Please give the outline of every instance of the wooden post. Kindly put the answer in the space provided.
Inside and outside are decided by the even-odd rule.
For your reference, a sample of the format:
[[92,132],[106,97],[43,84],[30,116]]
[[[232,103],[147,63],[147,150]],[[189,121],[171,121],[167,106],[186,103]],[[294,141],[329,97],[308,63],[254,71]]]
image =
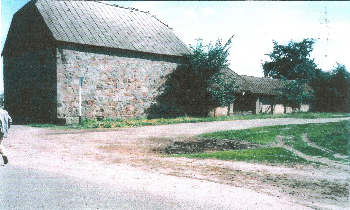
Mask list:
[[275,109],[274,111],[275,100],[275,97],[271,97],[271,114],[274,114]]
[[81,126],[81,110],[82,108],[81,109],[82,103],[82,86],[84,78],[85,77],[79,77],[79,123]]
[[255,110],[255,114],[259,114],[260,112],[260,97],[258,94],[256,97]]

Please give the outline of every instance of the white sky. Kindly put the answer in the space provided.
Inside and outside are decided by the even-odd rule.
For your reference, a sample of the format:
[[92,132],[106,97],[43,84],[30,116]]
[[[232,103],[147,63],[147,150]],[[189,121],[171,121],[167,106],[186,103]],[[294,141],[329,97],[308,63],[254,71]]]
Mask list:
[[[261,64],[269,59],[266,54],[271,53],[273,45],[272,40],[276,40],[279,44],[287,44],[289,40],[300,41],[305,38],[312,38],[317,39],[311,56],[322,70],[327,71],[336,66],[336,62],[345,65],[348,71],[350,70],[350,2],[319,1],[301,2],[222,2],[204,2],[192,1],[188,2],[180,1],[173,2],[165,1],[145,2],[141,1],[131,2],[120,2],[110,1],[106,3],[132,7],[145,11],[149,11],[163,22],[169,25],[174,31],[187,45],[196,43],[195,39],[202,38],[205,44],[215,41],[219,38],[226,42],[231,36],[235,35],[232,41],[229,59],[230,63],[230,68],[239,74],[263,77],[263,72]],[[4,44],[13,14],[29,0],[1,0],[1,52]],[[2,72],[2,62],[1,60],[0,91],[3,91]]]

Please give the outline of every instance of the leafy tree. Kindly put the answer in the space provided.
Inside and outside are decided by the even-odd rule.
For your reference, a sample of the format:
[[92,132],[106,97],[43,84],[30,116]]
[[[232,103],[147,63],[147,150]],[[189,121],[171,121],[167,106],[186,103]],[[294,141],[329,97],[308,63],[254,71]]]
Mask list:
[[234,85],[234,81],[226,82],[220,70],[225,69],[228,65],[228,58],[232,36],[224,46],[221,40],[217,40],[215,44],[203,45],[202,39],[197,40],[196,46],[190,46],[192,53],[184,56],[185,57],[184,62],[177,67],[173,72],[166,76],[166,80],[159,91],[163,91],[156,99],[157,103],[152,105],[146,112],[149,118],[162,117],[172,117],[184,115],[195,116],[207,116],[211,110],[219,106],[226,105],[233,100],[233,94],[231,95]]
[[215,74],[212,77],[209,81],[208,91],[212,96],[214,100],[216,103],[216,107],[228,107],[228,115],[230,111],[230,106],[234,101],[235,97],[234,96],[235,92],[235,88],[239,87],[237,86],[236,86],[234,78],[229,78],[228,75],[221,71],[220,71]]
[[310,102],[313,98],[313,93],[311,92],[307,92],[305,83],[302,82],[297,80],[293,80],[287,81],[286,79],[285,83],[285,87],[282,88],[278,90],[278,95],[276,99],[277,101],[278,102],[283,104],[285,108],[284,113],[286,113],[286,107],[288,106],[292,107],[292,112],[295,113],[299,108],[300,110],[300,104],[304,104]]
[[305,39],[300,42],[295,42],[291,41],[286,45],[280,45],[275,41],[273,41],[274,45],[273,50],[268,56],[270,57],[271,61],[267,61],[262,64],[264,71],[264,76],[279,79],[283,78],[291,80],[299,80],[310,81],[320,71],[315,64],[313,59],[310,59],[310,52],[312,52],[315,41],[314,39]]
[[[313,49],[314,39],[304,39],[302,42],[295,42],[291,41],[286,45],[279,45],[275,40],[273,50],[269,55],[271,61],[263,62],[264,76],[280,79],[296,80],[301,83],[308,83],[314,90],[314,95],[315,97],[313,107],[314,111],[331,112],[350,112],[349,92],[350,82],[350,77],[344,65],[338,64],[331,72],[324,72],[318,69],[313,59],[310,59],[310,53]],[[289,86],[292,89],[288,91],[294,91],[293,87]],[[304,97],[295,95],[296,98]]]
[[350,103],[349,105],[350,99],[350,74],[346,69],[344,65],[338,64],[337,63],[337,68],[336,66],[332,73],[333,75],[333,86],[336,91],[337,98],[335,108],[336,108],[335,112],[349,112],[350,110]]
[[332,70],[328,72],[322,72],[318,74],[316,78],[312,80],[310,84],[314,88],[315,92],[315,98],[314,105],[316,111],[327,112],[350,112],[350,103],[349,99],[350,85],[350,73],[346,69],[344,65],[339,64]]

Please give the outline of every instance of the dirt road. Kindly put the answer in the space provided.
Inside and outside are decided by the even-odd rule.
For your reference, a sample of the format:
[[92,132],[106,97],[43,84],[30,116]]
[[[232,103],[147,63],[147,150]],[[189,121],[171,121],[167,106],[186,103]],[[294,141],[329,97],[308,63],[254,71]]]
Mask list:
[[[6,186],[10,189],[18,183],[18,179],[10,178],[19,170],[24,175],[29,171],[37,177],[41,174],[46,177],[61,177],[69,183],[92,183],[92,187],[106,190],[103,195],[112,199],[97,199],[102,196],[91,197],[85,197],[90,202],[84,202],[84,193],[91,188],[78,188],[85,192],[77,194],[74,190],[66,192],[57,202],[61,203],[62,209],[75,209],[84,207],[84,209],[149,209],[292,209],[348,209],[349,205],[348,193],[344,192],[349,188],[349,165],[341,163],[343,167],[310,165],[278,166],[228,161],[212,160],[197,160],[182,158],[164,158],[152,150],[173,141],[202,133],[220,130],[237,129],[273,125],[316,123],[332,122],[342,120],[349,120],[349,118],[315,119],[311,120],[291,119],[272,119],[186,124],[155,126],[110,130],[56,130],[15,126],[11,128],[10,138],[6,139],[4,143],[8,150],[10,164],[0,168],[3,185],[6,177]],[[62,182],[45,183],[37,182],[43,189],[35,192],[48,192],[54,194],[64,187],[68,187]],[[140,202],[136,205],[120,205],[115,200],[119,196],[138,199],[129,199],[131,203]],[[2,205],[8,208],[6,201],[14,205],[25,205],[16,202],[13,198],[2,194]],[[39,194],[32,202],[44,203]],[[96,194],[96,190],[88,195]],[[23,196],[31,192],[22,193]],[[109,197],[114,193],[115,197]]]

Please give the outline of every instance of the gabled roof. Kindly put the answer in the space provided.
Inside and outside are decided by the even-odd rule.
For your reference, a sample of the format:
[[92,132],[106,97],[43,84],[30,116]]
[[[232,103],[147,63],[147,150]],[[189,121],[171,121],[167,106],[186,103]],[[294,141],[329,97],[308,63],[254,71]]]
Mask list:
[[[270,95],[274,96],[278,95],[278,91],[285,87],[285,82],[284,80],[268,78],[264,77],[263,78],[259,77],[249,76],[243,75],[239,75],[235,72],[228,68],[226,68],[221,70],[226,76],[228,78],[234,78],[235,80],[235,84],[239,87],[235,90],[240,93],[245,92],[249,92],[255,94]],[[305,92],[309,92],[313,91],[313,88],[309,85],[304,83],[305,87]],[[291,80],[287,80],[287,82],[293,81]]]
[[277,90],[283,88],[285,85],[284,81],[282,80],[268,78],[252,77],[254,76],[239,75],[235,72],[228,68],[226,68],[222,70],[227,76],[235,79],[236,85],[238,85],[237,92],[250,92],[256,94],[273,95],[277,95]]
[[277,95],[277,90],[281,89],[281,88],[285,87],[285,82],[282,80],[275,79],[269,78],[263,78],[250,76],[240,75],[241,78],[246,82],[244,87],[245,91],[250,92],[256,94],[275,95]]
[[16,14],[23,12],[28,8],[32,7],[36,7],[52,35],[54,40],[72,43],[113,48],[159,54],[165,55],[180,56],[187,53],[190,53],[190,49],[175,34],[169,27],[147,12],[138,11],[137,9],[130,9],[94,1],[74,1],[40,0],[33,0],[28,3],[20,10]]

